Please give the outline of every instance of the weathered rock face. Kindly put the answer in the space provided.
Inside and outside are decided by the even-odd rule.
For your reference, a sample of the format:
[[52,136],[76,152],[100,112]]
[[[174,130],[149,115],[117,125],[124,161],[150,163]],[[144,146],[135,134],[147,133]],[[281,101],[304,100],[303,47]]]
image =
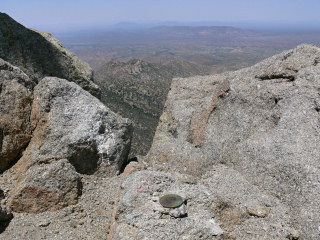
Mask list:
[[0,116],[1,144],[0,160],[2,172],[15,162],[16,164],[6,172],[6,177],[12,186],[7,190],[6,202],[16,212],[23,212],[36,213],[46,211],[53,211],[69,205],[76,204],[81,194],[81,182],[79,174],[90,174],[98,172],[102,175],[109,176],[114,175],[119,172],[126,162],[129,153],[132,133],[131,122],[122,118],[103,105],[98,99],[74,83],[61,79],[51,77],[45,78],[35,87],[36,83],[32,81],[18,68],[0,59],[0,81],[1,85],[0,102],[1,118]]
[[[282,204],[277,198],[267,195],[244,179],[239,173],[224,166],[218,165],[197,181],[189,175],[175,173],[171,174],[158,171],[140,171],[131,175],[123,182],[120,200],[111,233],[112,239],[206,239],[210,240],[215,239],[286,239],[294,229],[290,229],[290,218],[287,207]],[[159,202],[159,197],[169,193],[177,194],[185,199],[185,204],[178,208],[164,208]]]
[[29,79],[27,75],[19,69],[0,59],[0,173],[9,167],[8,166],[16,161],[21,156],[22,152],[30,141],[32,131],[30,121],[30,117],[32,101],[32,90],[36,83]]
[[[98,100],[74,83],[54,77],[46,77],[35,86],[41,71],[28,70],[29,77],[17,68],[0,59],[0,162],[3,171],[20,158],[14,166],[0,175],[0,191],[0,236],[7,239],[78,239],[88,232],[88,238],[97,239],[248,239],[275,240],[296,239],[319,239],[320,199],[319,161],[320,157],[317,144],[320,139],[320,81],[320,49],[313,46],[304,45],[266,60],[252,67],[235,72],[212,76],[174,80],[150,153],[139,163],[132,163],[122,175],[109,178],[123,167],[127,159],[132,131],[131,123],[113,113]],[[168,193],[178,194],[185,199],[181,206],[171,209],[161,206],[159,198]],[[29,54],[23,55],[25,60],[19,60],[19,51],[14,52],[11,60],[26,64],[23,68],[29,68]],[[20,32],[10,43],[19,43]],[[15,216],[11,221],[12,215],[8,206],[15,210]],[[139,67],[132,69],[134,75],[140,71]],[[11,25],[3,20],[0,24],[2,30],[3,23]],[[0,48],[1,54],[8,50]]]
[[50,34],[28,29],[21,25],[4,13],[0,13],[0,58],[1,58],[22,69],[30,78],[38,81],[47,76],[53,76],[65,79],[75,82],[90,93],[96,96],[100,96],[100,90],[93,82],[93,72],[87,63],[83,62],[79,59],[71,52],[64,48],[59,41]]
[[[33,92],[24,87],[28,82],[32,88],[34,84],[19,70],[4,62],[8,68],[7,72],[1,70],[4,75],[2,86],[6,88],[1,92],[3,105],[1,109],[4,114],[1,119],[3,124],[1,129],[14,129],[4,133],[1,159],[3,164],[9,164],[6,144],[11,139],[17,139],[16,135],[21,133],[14,128],[17,128],[24,134],[28,131],[28,140],[22,144],[12,147],[14,153],[24,151],[22,156],[11,170],[14,184],[14,189],[10,189],[7,198],[8,205],[16,212],[38,213],[45,211],[54,211],[63,207],[77,203],[82,191],[82,185],[79,174],[90,174],[98,172],[102,175],[109,176],[117,174],[126,162],[129,152],[132,133],[131,123],[112,112],[97,99],[74,83],[61,79],[51,77],[45,78],[35,87]],[[15,119],[21,125],[16,126],[11,122]],[[8,97],[15,97],[8,104]],[[9,105],[17,103],[16,107]],[[7,115],[9,120],[5,121]],[[19,106],[26,106],[24,109]],[[8,94],[10,89],[12,94]],[[19,126],[23,126],[20,130]]]
[[25,212],[34,213],[46,211],[54,211],[60,208],[75,204],[77,203],[78,199],[81,195],[82,185],[79,174],[77,174],[73,166],[65,159],[46,164],[38,165],[29,168],[24,177],[13,190],[10,195],[9,205],[14,212]]
[[98,100],[75,84],[62,79],[47,77],[42,80],[35,88],[31,116],[31,124],[34,129],[32,138],[24,154],[14,168],[21,172],[24,172],[33,165],[67,158],[79,173],[91,174],[97,171],[107,175],[117,173],[125,163],[130,149],[130,144],[132,132],[131,124],[127,119],[123,119],[111,111]]
[[163,170],[183,172],[200,176],[213,164],[223,163],[239,172],[245,179],[259,188],[267,194],[275,196],[289,209],[291,220],[291,226],[302,233],[301,239],[317,239],[320,215],[320,179],[318,144],[320,140],[320,94],[319,90],[320,84],[320,49],[310,45],[301,45],[296,48],[270,58],[252,67],[234,72],[205,77],[199,77],[184,79],[175,79],[172,83],[167,102],[148,158],[152,166]]
[[[196,185],[189,185],[178,181],[171,175],[166,173],[154,171],[141,171],[131,175],[122,185],[123,189],[123,193],[120,199],[117,220],[113,230],[113,239],[191,239],[195,239],[201,235],[206,239],[211,239],[215,236],[223,235],[223,231],[215,221],[212,213],[207,207],[211,202],[213,197],[204,186]],[[175,193],[188,200],[193,200],[188,209],[188,214],[184,209],[182,214],[176,214],[170,209],[162,207],[159,202],[159,197],[169,193]],[[187,208],[183,204],[182,208]]]

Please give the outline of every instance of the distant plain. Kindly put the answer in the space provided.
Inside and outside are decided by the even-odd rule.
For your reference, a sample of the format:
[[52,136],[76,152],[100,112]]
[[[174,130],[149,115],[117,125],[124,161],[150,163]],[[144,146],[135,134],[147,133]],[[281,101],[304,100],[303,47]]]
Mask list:
[[288,31],[268,31],[250,30],[239,28],[219,26],[158,26],[154,27],[139,29],[129,29],[123,28],[108,30],[97,30],[83,31],[55,34],[67,48],[74,52],[83,60],[87,62],[96,70],[104,64],[112,59],[117,59],[122,61],[126,61],[135,58],[144,60],[150,62],[158,62],[177,59],[184,60],[201,65],[206,65],[211,67],[214,73],[237,69],[255,64],[261,60],[302,43],[307,43],[320,45],[320,31],[315,30],[302,31],[304,30]]

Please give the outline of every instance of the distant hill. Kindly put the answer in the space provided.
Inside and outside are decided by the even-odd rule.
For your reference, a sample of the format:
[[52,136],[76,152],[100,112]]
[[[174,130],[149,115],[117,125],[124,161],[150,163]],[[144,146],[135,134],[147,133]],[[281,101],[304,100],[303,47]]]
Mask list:
[[184,61],[177,60],[173,61],[166,61],[158,63],[151,63],[136,59],[125,62],[114,60],[107,63],[98,70],[95,74],[95,80],[102,90],[102,102],[104,103],[114,111],[134,121],[135,127],[133,139],[131,156],[146,154],[152,142],[152,139],[171,83],[173,77],[184,77],[207,74],[209,72],[209,68]]

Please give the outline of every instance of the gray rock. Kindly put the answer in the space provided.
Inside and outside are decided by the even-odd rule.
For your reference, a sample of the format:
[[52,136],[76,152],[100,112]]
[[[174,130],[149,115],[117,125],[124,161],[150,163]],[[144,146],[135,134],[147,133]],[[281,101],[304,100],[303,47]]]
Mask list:
[[171,209],[169,211],[169,215],[173,217],[178,218],[186,217],[187,215],[187,206],[186,204],[182,204],[180,207]]
[[[267,194],[249,182],[238,172],[222,165],[217,165],[209,171],[196,183],[190,184],[182,182],[179,175],[156,171],[141,171],[133,173],[123,182],[119,204],[113,225],[112,232],[113,239],[208,239],[231,239],[235,238],[244,239],[257,239],[266,240],[271,239],[284,240],[290,232],[291,220],[288,213],[289,209],[276,198]],[[159,202],[159,196],[173,193],[182,196],[187,202],[180,207],[171,209],[163,207]],[[268,215],[261,217],[253,217],[246,212],[248,207],[256,210],[258,206],[263,209],[268,209]]]
[[31,128],[30,119],[32,100],[32,91],[35,83],[29,79],[27,75],[18,68],[13,66],[0,58],[0,172],[5,170],[18,159],[29,142],[31,137],[32,130]]
[[29,29],[21,25],[4,13],[0,13],[0,58],[1,58],[20,68],[32,79],[39,81],[46,76],[53,76],[66,79],[75,82],[90,93],[96,96],[100,96],[100,91],[97,85],[93,83],[93,72],[87,63],[83,62],[71,52],[64,48],[58,40],[54,38],[51,34]]
[[[196,184],[189,185],[181,182],[170,174],[156,171],[148,171],[144,170],[132,174],[126,179],[122,185],[122,190],[115,222],[113,226],[113,239],[182,239],[215,239],[214,236],[221,236],[224,232],[216,221],[210,209],[210,205],[214,199],[214,197],[205,186]],[[170,209],[162,207],[158,201],[154,201],[157,195],[164,195],[170,193],[175,193],[187,199],[187,205],[183,205],[178,209]],[[186,210],[188,207],[188,214],[185,216]]]
[[270,58],[252,67],[233,72],[225,73],[218,75],[174,80],[148,158],[151,166],[161,170],[176,171],[197,176],[201,176],[213,165],[220,163],[226,164],[236,170],[250,182],[265,191],[267,195],[276,195],[289,210],[292,220],[292,228],[301,232],[301,238],[315,239],[319,237],[317,231],[317,222],[320,217],[320,196],[319,165],[320,153],[317,148],[320,137],[319,112],[320,100],[319,90],[320,84],[320,70],[319,66],[320,49],[310,45],[301,45],[296,48]]
[[247,213],[252,216],[260,217],[264,218],[264,217],[268,216],[268,215],[270,211],[270,209],[266,207],[253,203],[249,203],[247,206]]
[[79,173],[91,174],[97,171],[105,175],[116,174],[123,166],[126,162],[130,146],[132,131],[131,123],[126,119],[122,118],[108,109],[97,99],[82,89],[74,83],[61,79],[49,77],[43,79],[37,86],[34,91],[34,98],[32,107],[31,124],[34,129],[32,138],[20,161],[15,165],[15,169],[22,173],[33,165],[44,163],[48,163],[62,159],[68,159]]
[[65,159],[47,164],[37,165],[30,168],[16,185],[14,189],[10,192],[9,201],[9,205],[14,212],[23,212],[36,213],[46,211],[54,211],[66,206],[76,204],[82,192],[82,185],[79,174],[77,174],[73,166]]
[[[5,230],[0,235],[0,239],[21,240],[39,240],[43,239],[72,240],[84,239],[88,240],[103,239],[108,239],[110,221],[115,204],[117,197],[116,193],[119,186],[119,181],[122,176],[106,177],[94,175],[82,175],[81,180],[83,184],[82,193],[76,205],[72,205],[53,211],[40,212],[36,214],[32,213],[14,213],[14,217]],[[0,183],[3,187],[2,179],[0,177]]]
[[[284,240],[288,234],[288,230],[292,225],[290,213],[290,208],[284,204],[277,198],[260,189],[251,183],[237,171],[230,168],[224,165],[218,164],[210,169],[198,182],[207,187],[208,191],[214,196],[214,200],[210,204],[211,211],[215,216],[216,221],[229,236],[238,239],[257,239],[262,240],[275,239]],[[253,216],[248,213],[248,208],[252,208],[256,214],[258,209],[263,209],[267,211],[268,215],[264,217]]]
[[301,236],[300,232],[294,229],[289,229],[288,232],[287,238],[290,240],[297,240],[301,239],[300,236]]

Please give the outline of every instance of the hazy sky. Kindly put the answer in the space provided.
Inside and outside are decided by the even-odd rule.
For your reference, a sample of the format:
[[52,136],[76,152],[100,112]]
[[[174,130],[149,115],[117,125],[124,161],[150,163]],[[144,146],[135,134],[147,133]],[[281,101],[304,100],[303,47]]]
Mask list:
[[127,21],[136,22],[159,21],[222,21],[226,22],[243,21],[274,22],[295,22],[320,21],[320,0],[0,0],[0,11],[7,13],[25,26],[30,27],[63,24],[89,25],[93,23],[111,23]]

